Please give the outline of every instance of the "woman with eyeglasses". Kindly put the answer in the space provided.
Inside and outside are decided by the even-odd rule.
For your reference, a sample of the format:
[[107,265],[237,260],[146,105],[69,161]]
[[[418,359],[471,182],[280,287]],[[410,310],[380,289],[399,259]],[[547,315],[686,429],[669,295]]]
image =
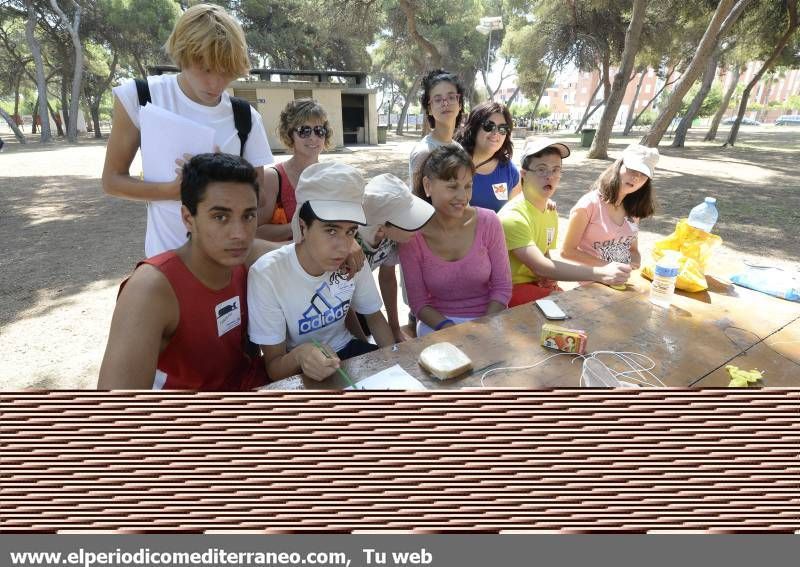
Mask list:
[[489,101],[480,104],[473,108],[464,124],[455,138],[471,156],[476,170],[473,180],[473,193],[470,205],[491,209],[497,212],[513,197],[519,192],[520,173],[511,161],[513,149],[511,138],[512,120],[508,107],[500,103]]
[[309,98],[301,98],[289,102],[280,115],[278,133],[281,140],[293,153],[290,159],[266,169],[264,175],[266,199],[268,204],[274,203],[273,213],[269,222],[258,227],[257,237],[267,240],[278,242],[292,240],[291,220],[297,207],[295,195],[295,188],[301,174],[306,167],[319,162],[320,153],[329,147],[332,135],[326,112],[317,101]]
[[453,136],[463,116],[463,105],[464,87],[457,76],[442,69],[435,69],[426,74],[422,80],[422,93],[420,97],[420,102],[431,131],[415,145],[410,155],[409,164],[409,184],[413,186],[415,173],[428,155],[436,148],[444,145],[453,143]]

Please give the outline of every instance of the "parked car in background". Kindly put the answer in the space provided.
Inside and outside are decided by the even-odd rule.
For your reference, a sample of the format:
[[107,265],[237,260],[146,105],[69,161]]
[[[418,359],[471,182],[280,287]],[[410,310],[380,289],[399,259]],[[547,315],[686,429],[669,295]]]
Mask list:
[[[741,125],[747,125],[760,126],[761,124],[760,122],[746,117],[743,117],[741,121]],[[735,121],[737,117],[728,117],[722,120],[722,124],[727,125],[732,125]]]
[[782,115],[776,120],[775,124],[776,126],[789,125],[800,125],[800,115]]

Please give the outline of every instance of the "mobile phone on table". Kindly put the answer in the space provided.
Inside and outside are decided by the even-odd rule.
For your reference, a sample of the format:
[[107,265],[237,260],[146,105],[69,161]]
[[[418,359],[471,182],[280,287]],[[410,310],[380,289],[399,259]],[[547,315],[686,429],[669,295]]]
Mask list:
[[567,318],[566,314],[565,314],[553,300],[547,299],[540,299],[535,301],[536,304],[548,320],[563,320]]

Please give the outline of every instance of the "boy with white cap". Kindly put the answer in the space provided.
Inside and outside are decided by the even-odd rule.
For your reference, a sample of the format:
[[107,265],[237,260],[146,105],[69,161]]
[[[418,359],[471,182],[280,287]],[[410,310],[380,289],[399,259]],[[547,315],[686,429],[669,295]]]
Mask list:
[[251,341],[261,345],[268,374],[273,381],[301,372],[310,378],[321,381],[336,371],[341,360],[376,350],[377,346],[353,337],[345,326],[345,317],[351,307],[364,315],[379,346],[394,344],[392,333],[381,311],[381,301],[369,269],[366,265],[349,281],[339,269],[351,250],[358,226],[366,223],[363,207],[364,179],[354,167],[337,162],[324,162],[308,166],[300,176],[296,190],[298,208],[292,222],[297,234],[294,242],[263,256],[249,268],[248,293]]
[[367,226],[358,227],[358,239],[371,269],[379,268],[378,278],[382,299],[386,309],[389,325],[396,341],[401,342],[407,339],[400,328],[397,310],[397,282],[395,266],[399,265],[398,245],[409,241],[431,218],[435,211],[432,205],[414,195],[404,182],[392,174],[383,174],[375,177],[366,185],[363,203]]
[[623,284],[628,278],[631,267],[618,263],[612,263],[602,266],[594,267],[551,259],[548,252],[556,248],[558,228],[558,216],[555,210],[548,210],[547,203],[557,190],[562,174],[562,160],[570,155],[570,150],[565,144],[543,137],[534,137],[527,140],[522,153],[520,171],[522,192],[511,200],[498,214],[503,226],[512,274],[512,294],[509,307],[529,302],[546,296],[558,288],[556,280],[572,281],[589,280],[610,284]]
[[636,269],[640,264],[640,254],[638,250],[638,222],[654,214],[654,191],[652,181],[659,156],[658,150],[634,143],[624,150],[621,157],[608,167],[597,179],[588,193],[579,200],[570,212],[570,220],[561,253],[563,257],[591,266],[604,266],[614,262],[620,262]]

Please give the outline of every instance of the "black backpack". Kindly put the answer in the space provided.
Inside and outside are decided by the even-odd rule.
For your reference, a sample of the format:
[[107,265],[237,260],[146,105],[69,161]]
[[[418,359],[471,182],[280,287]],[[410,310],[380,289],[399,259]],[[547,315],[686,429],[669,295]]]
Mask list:
[[[243,157],[245,145],[252,127],[252,120],[250,108],[250,104],[244,99],[231,96],[230,99],[232,106],[234,123],[240,142],[240,157]],[[148,102],[152,103],[149,87],[149,85],[146,79],[135,79],[136,89],[137,89],[139,105],[144,107]]]

